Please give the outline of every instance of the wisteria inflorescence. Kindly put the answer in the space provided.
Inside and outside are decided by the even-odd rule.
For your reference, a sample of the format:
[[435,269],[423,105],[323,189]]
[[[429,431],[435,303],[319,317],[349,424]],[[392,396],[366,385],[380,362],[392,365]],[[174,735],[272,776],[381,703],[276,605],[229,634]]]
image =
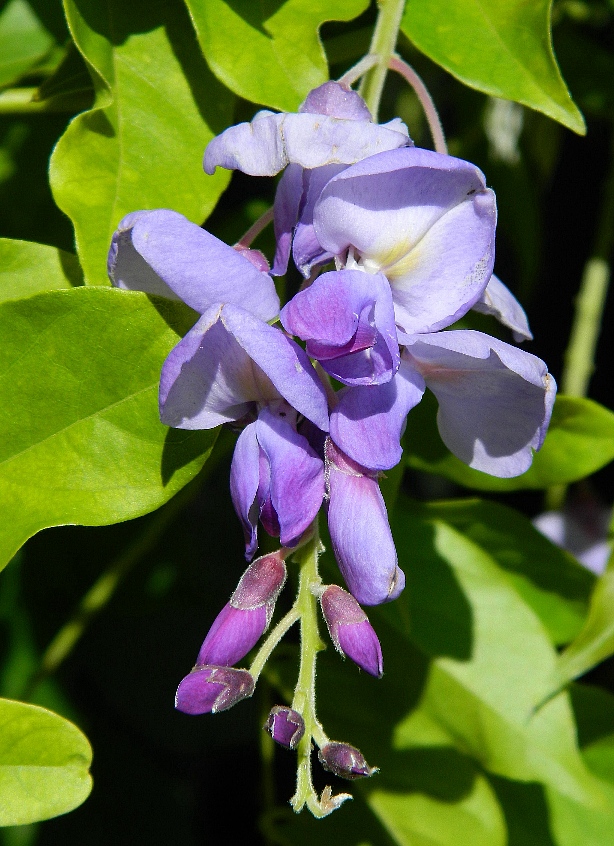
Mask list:
[[[311,92],[296,114],[259,112],[251,122],[231,127],[208,144],[203,165],[210,175],[219,167],[270,178],[280,173],[273,210],[276,250],[271,269],[266,258],[243,241],[232,248],[173,210],[138,211],[123,218],[114,236],[109,257],[109,276],[116,286],[182,300],[202,316],[166,358],[160,378],[160,417],[170,427],[207,430],[226,423],[239,430],[230,473],[231,498],[244,531],[248,567],[233,594],[210,628],[193,669],[178,686],[176,707],[195,715],[224,710],[250,695],[269,655],[290,627],[299,621],[302,637],[299,677],[291,706],[274,706],[264,727],[275,741],[298,752],[300,762],[294,810],[306,804],[320,817],[349,797],[326,789],[318,799],[311,785],[310,756],[314,742],[324,768],[350,780],[375,773],[357,748],[328,739],[315,714],[315,661],[319,642],[315,612],[318,602],[335,648],[377,679],[384,672],[380,644],[363,608],[396,599],[405,587],[378,479],[402,460],[401,440],[407,416],[429,388],[439,403],[437,423],[441,437],[452,453],[473,468],[504,478],[524,473],[544,438],[557,388],[544,363],[531,354],[478,331],[449,328],[471,309],[495,315],[519,341],[531,337],[522,307],[493,273],[496,218],[495,197],[477,166],[449,155],[415,147],[399,118],[381,126],[374,122],[364,100],[344,84],[328,82]],[[289,612],[274,626],[248,669],[236,668],[266,633],[292,557],[300,566],[299,596]],[[316,519],[325,511],[333,549],[346,587],[323,585],[317,571],[319,543]],[[299,292],[280,308],[273,277],[284,274],[291,259],[304,280]],[[259,524],[282,544],[279,551],[255,559]]]

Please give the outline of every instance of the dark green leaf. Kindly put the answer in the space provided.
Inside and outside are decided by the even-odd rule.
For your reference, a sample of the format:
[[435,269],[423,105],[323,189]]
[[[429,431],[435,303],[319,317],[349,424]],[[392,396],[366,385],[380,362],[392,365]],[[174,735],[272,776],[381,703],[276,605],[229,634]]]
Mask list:
[[157,397],[160,368],[167,354],[195,317],[183,304],[148,299],[144,294],[113,289],[80,287],[70,290],[49,292],[23,301],[4,303],[0,308],[0,332],[3,336],[0,393],[2,397],[0,417],[0,496],[4,517],[0,534],[0,561],[3,566],[26,539],[44,527],[70,523],[101,525],[129,519],[156,509],[194,477],[207,458],[216,436],[210,431],[191,432],[168,429],[159,422]]
[[420,50],[467,85],[491,95],[516,101],[542,112],[580,134],[586,133],[582,116],[572,100],[561,76],[552,49],[550,27],[551,0],[493,0],[487,3],[482,0],[408,0],[402,22],[402,30]]
[[88,771],[92,756],[90,745],[78,728],[60,716],[40,707],[7,699],[0,699],[0,794],[2,798],[0,805],[0,826],[20,825],[66,813],[81,804],[91,792],[92,782]]
[[351,20],[367,8],[368,0],[293,0],[254,3],[250,0],[185,0],[206,58],[217,77],[227,86],[245,99],[283,111],[294,111],[310,90],[328,80],[327,62],[318,32],[322,22],[333,20]]

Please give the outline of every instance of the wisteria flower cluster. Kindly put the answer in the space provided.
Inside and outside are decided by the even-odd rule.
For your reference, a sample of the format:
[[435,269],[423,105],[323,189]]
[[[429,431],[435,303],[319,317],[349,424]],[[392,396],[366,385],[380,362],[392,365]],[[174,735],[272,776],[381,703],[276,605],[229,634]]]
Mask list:
[[[438,429],[450,452],[472,467],[502,478],[524,473],[544,438],[557,388],[544,363],[533,355],[478,331],[449,328],[471,309],[495,315],[520,340],[531,337],[523,310],[505,286],[493,275],[496,203],[481,171],[469,162],[414,146],[400,119],[378,126],[357,92],[331,81],[312,91],[296,114],[258,113],[252,122],[230,127],[208,145],[203,163],[207,174],[221,167],[269,178],[280,173],[273,213],[277,243],[271,271],[265,257],[244,243],[232,248],[172,210],[130,213],[119,225],[109,254],[109,274],[114,285],[182,300],[202,316],[168,356],[161,373],[159,401],[162,422],[182,429],[210,429],[228,423],[239,432],[230,472],[231,497],[244,531],[248,567],[229,601],[212,624],[192,670],[177,688],[176,708],[192,715],[220,711],[251,695],[266,658],[289,627],[311,613],[305,603],[318,601],[335,647],[373,677],[382,677],[383,663],[379,641],[362,608],[394,600],[405,587],[378,479],[402,460],[401,440],[407,416],[429,388],[439,402]],[[313,692],[315,662],[302,647],[299,680],[292,705],[274,707],[264,728],[283,746],[298,750],[307,766],[314,741],[324,768],[349,780],[374,773],[355,747],[329,739],[316,718]],[[347,589],[321,583],[314,564],[301,575],[298,601],[267,638],[249,670],[237,667],[267,630],[286,579],[286,559],[317,562],[317,516],[325,511],[334,552]],[[291,259],[304,280],[299,292],[281,307],[272,277],[284,274]],[[301,767],[294,809],[305,803],[322,816],[348,796],[333,797],[329,788],[316,803],[301,787]],[[259,525],[282,544],[278,552],[257,558]]]

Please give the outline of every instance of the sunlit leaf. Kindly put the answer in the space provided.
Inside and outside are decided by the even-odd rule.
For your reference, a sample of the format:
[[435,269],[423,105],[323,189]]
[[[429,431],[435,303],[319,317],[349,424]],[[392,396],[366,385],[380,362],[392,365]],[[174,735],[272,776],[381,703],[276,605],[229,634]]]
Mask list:
[[68,288],[82,284],[82,276],[76,256],[59,249],[38,243],[5,239],[0,239],[0,302],[22,299],[35,294],[55,289]]
[[319,36],[319,28],[323,22],[333,20],[349,20],[357,16],[369,6],[368,0],[289,0],[282,2],[255,3],[250,0],[185,0],[206,58],[217,77],[233,91],[248,100],[284,111],[294,111],[310,90],[328,79],[326,58]]
[[435,421],[436,403],[429,395],[409,414],[405,442],[407,461],[411,467],[439,474],[467,487],[481,490],[506,491],[525,489],[541,489],[560,484],[569,484],[595,472],[614,460],[614,413],[597,403],[587,399],[559,395],[556,400],[548,433],[543,446],[534,456],[532,465],[524,475],[508,479],[500,479],[470,468],[450,453],[439,437]]
[[77,249],[88,284],[107,284],[106,261],[111,236],[121,218],[130,211],[148,208],[174,208],[199,224],[208,216],[228,181],[228,172],[221,170],[212,178],[202,172],[202,155],[207,142],[230,123],[232,95],[215,80],[202,57],[188,17],[181,5],[159,1],[135,0],[127,5],[116,0],[65,0],[66,13],[75,42],[91,68],[97,94],[95,108],[75,118],[59,142],[52,157],[50,177],[55,200],[75,225]]
[[20,825],[66,813],[81,804],[91,792],[92,782],[88,770],[93,756],[87,739],[76,726],[52,712],[37,706],[0,698],[0,826]]
[[550,27],[551,0],[493,0],[487,3],[482,0],[408,0],[401,25],[403,31],[420,50],[463,82],[488,94],[516,101],[542,112],[580,134],[585,134],[585,125],[581,114],[573,102],[562,78],[552,50]]
[[50,292],[21,301],[4,303],[0,308],[0,333],[3,338],[0,373],[0,499],[4,516],[0,533],[0,562],[2,567],[25,540],[44,527],[70,523],[101,525],[129,519],[156,509],[194,477],[206,459],[216,437],[209,431],[189,432],[168,429],[159,422],[157,397],[160,368],[167,354],[195,317],[183,304],[150,300],[144,294],[113,289],[80,287],[70,290]]

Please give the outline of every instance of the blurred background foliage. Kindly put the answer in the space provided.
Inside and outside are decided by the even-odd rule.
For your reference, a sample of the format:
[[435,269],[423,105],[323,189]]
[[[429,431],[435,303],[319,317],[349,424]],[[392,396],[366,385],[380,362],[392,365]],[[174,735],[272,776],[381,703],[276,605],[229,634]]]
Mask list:
[[[541,783],[519,764],[506,769],[471,746],[469,730],[451,723],[446,738],[441,717],[423,706],[420,726],[412,723],[410,707],[426,695],[462,711],[458,680],[444,662],[468,660],[475,638],[488,646],[474,678],[461,680],[464,691],[496,685],[507,669],[520,681],[545,670],[538,657],[547,639],[542,630],[524,629],[491,649],[499,621],[478,615],[488,606],[531,628],[527,605],[558,647],[575,637],[585,615],[593,579],[564,553],[543,552],[538,534],[521,543],[516,564],[508,562],[484,527],[510,523],[509,507],[530,518],[546,508],[544,490],[489,492],[487,516],[459,506],[454,513],[419,503],[446,498],[475,496],[475,491],[411,466],[405,472],[394,532],[409,585],[402,600],[371,615],[384,647],[386,674],[381,683],[368,678],[327,650],[319,677],[319,708],[332,735],[356,744],[383,772],[356,793],[356,800],[323,822],[293,817],[286,803],[293,783],[293,755],[271,749],[260,728],[269,709],[290,686],[296,647],[289,639],[252,700],[216,717],[192,719],[172,710],[174,688],[191,663],[209,624],[232,591],[243,568],[241,533],[229,499],[228,476],[233,437],[224,431],[209,462],[192,483],[158,512],[111,526],[50,528],[31,538],[0,577],[0,688],[3,696],[43,705],[76,722],[92,742],[94,789],[89,799],[73,813],[43,822],[0,830],[3,846],[206,843],[219,839],[264,843],[406,844],[547,846],[614,845],[613,797],[598,811],[583,803],[581,788],[556,791],[556,764]],[[614,5],[612,0],[556,0],[552,10],[554,49],[564,78],[587,123],[582,137],[542,114],[468,88],[425,56],[401,33],[398,51],[420,73],[439,109],[451,153],[479,164],[497,194],[499,211],[496,272],[524,303],[535,338],[526,348],[544,359],[560,382],[580,281],[588,259],[597,255],[611,264],[614,229]],[[0,0],[0,237],[44,243],[74,253],[74,227],[54,201],[48,179],[49,156],[74,116],[104,98],[103,85],[73,45],[59,1]],[[580,741],[590,771],[614,787],[614,665],[609,658],[571,688]],[[232,244],[273,201],[274,183],[236,174],[206,223],[213,233]],[[324,23],[320,33],[334,79],[367,52],[376,13],[373,5],[352,21]],[[401,115],[417,145],[431,146],[418,100],[400,78],[388,76],[380,119]],[[613,409],[613,297],[606,304],[589,397]],[[609,465],[571,489],[570,495],[611,507],[614,497],[613,468]],[[255,103],[224,93],[213,129],[253,117]],[[199,167],[206,137],[193,146],[189,168]],[[458,537],[437,557],[433,536]],[[273,233],[266,231],[256,244],[271,256]],[[475,318],[473,325],[498,334],[493,320]],[[139,3],[123,25],[128,33],[137,20]],[[481,604],[485,578],[492,593]],[[333,565],[327,558],[324,570],[335,580]],[[554,731],[550,753],[560,755]],[[214,203],[202,201],[203,220]],[[35,89],[40,109],[29,103]]]

